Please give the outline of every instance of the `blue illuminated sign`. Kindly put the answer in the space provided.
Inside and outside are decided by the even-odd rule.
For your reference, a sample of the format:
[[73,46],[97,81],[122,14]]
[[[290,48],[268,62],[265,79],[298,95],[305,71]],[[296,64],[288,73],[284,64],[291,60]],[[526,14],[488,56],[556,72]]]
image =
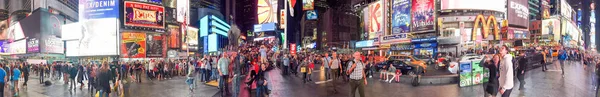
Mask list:
[[264,24],[260,24],[254,25],[254,32],[260,32],[271,31],[275,31],[276,29],[276,24],[274,23],[268,23]]
[[201,24],[199,31],[200,29],[200,37],[207,36],[212,33],[214,33],[225,36],[227,37],[228,35],[227,33],[230,29],[230,25],[229,25],[218,18],[214,16],[210,15],[208,15],[200,19],[200,26]]
[[215,34],[210,34],[212,35],[208,35],[208,52],[218,51],[216,50],[218,50],[217,47],[218,49],[217,45],[218,47],[217,35]]
[[374,40],[364,40],[366,41],[362,41],[356,42],[355,46],[356,48],[369,47],[373,46]]
[[410,41],[414,43],[423,42],[436,42],[437,40],[437,38],[436,37],[433,37],[429,38],[419,38],[413,39]]
[[119,0],[79,0],[79,12],[80,20],[89,19],[109,18],[118,18],[119,12]]

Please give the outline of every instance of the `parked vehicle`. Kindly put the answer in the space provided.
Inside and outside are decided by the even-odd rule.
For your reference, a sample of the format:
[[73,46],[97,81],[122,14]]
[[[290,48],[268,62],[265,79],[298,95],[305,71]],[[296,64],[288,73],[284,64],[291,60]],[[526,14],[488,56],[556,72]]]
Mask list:
[[389,64],[393,64],[391,65],[398,70],[401,70],[402,75],[403,74],[413,75],[416,73],[412,70],[414,67],[407,64],[407,62],[401,60],[397,60],[396,58],[396,60],[392,59],[393,60],[388,60],[377,64],[376,66],[377,70],[378,71],[382,70],[384,66],[389,66]]
[[[428,67],[426,61],[421,60],[417,59],[412,56],[408,55],[404,55],[400,54],[402,55],[393,55],[388,58],[390,60],[402,60],[408,63],[409,65],[414,66],[418,66],[424,69],[426,69]],[[426,72],[425,70],[422,71]]]

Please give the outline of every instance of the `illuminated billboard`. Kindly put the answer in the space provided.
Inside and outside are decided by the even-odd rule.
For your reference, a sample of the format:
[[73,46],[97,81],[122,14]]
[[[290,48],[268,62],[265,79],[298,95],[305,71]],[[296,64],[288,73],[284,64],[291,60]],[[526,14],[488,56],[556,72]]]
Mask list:
[[164,7],[157,5],[135,2],[125,1],[124,10],[124,20],[125,26],[144,27],[162,29],[164,29],[165,22],[164,19]]
[[278,7],[278,3],[277,0],[258,0],[257,8],[258,22],[259,24],[268,23],[277,23],[278,19],[277,16],[278,16],[277,12],[279,11],[277,7]]
[[435,20],[434,13],[434,0],[412,0],[412,4],[411,9],[412,17],[411,22],[412,20],[411,28],[413,32],[425,31],[429,31],[434,30],[434,18]]
[[392,4],[392,33],[395,34],[404,33],[408,33],[410,30],[409,25],[410,27],[410,20],[411,14],[410,12],[411,8],[411,4],[410,0],[394,0]]
[[368,5],[368,7],[363,10],[364,21],[365,29],[366,27],[366,32],[368,39],[372,39],[382,35],[384,35],[385,30],[386,26],[386,22],[384,18],[386,13],[384,10],[385,10],[385,2],[381,1],[378,1]]
[[505,12],[506,10],[506,1],[504,0],[441,0],[441,10],[485,10],[490,11]]
[[302,1],[303,7],[302,5],[303,10],[314,10],[314,0],[302,0]]
[[316,10],[308,10],[310,11],[306,11],[306,19],[309,20],[314,20],[318,18],[318,16]]
[[122,35],[121,49],[121,57],[126,58],[145,58],[146,56],[146,38],[145,33],[130,32],[126,32],[121,34]]

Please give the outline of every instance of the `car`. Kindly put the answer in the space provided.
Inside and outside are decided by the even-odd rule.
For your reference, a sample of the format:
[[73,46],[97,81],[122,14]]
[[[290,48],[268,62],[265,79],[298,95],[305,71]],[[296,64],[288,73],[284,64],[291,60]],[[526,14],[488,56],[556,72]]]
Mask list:
[[413,55],[413,56],[415,59],[424,61],[426,64],[426,65],[430,65],[435,63],[434,62],[433,58],[429,57],[431,56],[421,55]]
[[379,71],[383,69],[387,69],[382,67],[387,66],[389,66],[391,63],[397,70],[401,70],[402,75],[403,74],[407,74],[411,75],[416,73],[413,70],[414,67],[409,65],[408,65],[406,61],[395,59],[391,59],[393,60],[389,60],[379,63],[376,65],[377,71]]
[[413,57],[414,56],[406,55],[393,55],[391,56],[387,59],[394,60],[396,59],[405,61],[409,63],[409,65],[414,65],[423,67],[424,69],[427,68],[427,65],[425,61],[421,60],[419,60]]

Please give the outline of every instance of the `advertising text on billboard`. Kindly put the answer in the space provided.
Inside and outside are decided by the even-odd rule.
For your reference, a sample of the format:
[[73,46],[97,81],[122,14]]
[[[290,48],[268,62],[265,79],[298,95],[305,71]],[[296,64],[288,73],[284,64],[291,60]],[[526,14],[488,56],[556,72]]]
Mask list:
[[518,27],[523,27],[527,28],[529,25],[529,17],[528,0],[509,0],[508,5],[508,21],[509,25],[520,26]]
[[413,32],[428,31],[434,30],[434,18],[435,20],[434,13],[434,0],[412,0],[412,4],[411,9],[412,17],[411,22],[412,20],[411,28]]
[[164,29],[164,23],[165,25],[164,18],[164,7],[156,5],[141,3],[135,2],[125,1],[124,13],[125,17],[124,18],[124,22],[126,26],[145,27],[161,29]]
[[121,0],[79,0],[79,16],[80,20],[90,19],[107,18],[117,18],[119,14],[119,10],[118,12],[119,6],[119,1]]
[[146,56],[149,57],[162,57],[164,53],[163,51],[164,47],[164,44],[163,44],[165,40],[163,36],[158,34],[147,34],[146,45],[147,50],[146,51]]

